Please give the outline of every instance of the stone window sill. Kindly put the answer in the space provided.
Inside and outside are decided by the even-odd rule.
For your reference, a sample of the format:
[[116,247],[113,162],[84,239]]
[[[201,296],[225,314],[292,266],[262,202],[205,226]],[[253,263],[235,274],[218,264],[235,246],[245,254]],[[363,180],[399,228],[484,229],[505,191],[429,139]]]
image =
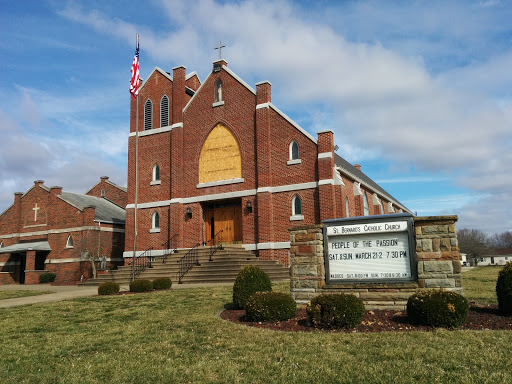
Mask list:
[[218,102],[214,102],[212,106],[213,108],[224,105],[224,101],[220,101]]
[[290,221],[297,221],[304,220],[304,216],[302,215],[293,215],[291,216],[290,217]]
[[152,186],[157,185],[161,185],[161,180],[154,180],[156,181],[151,181],[150,184]]
[[160,233],[160,228],[153,228],[149,230],[149,233]]
[[287,161],[287,165],[290,165],[301,164],[302,160],[300,159],[292,159],[294,160],[289,160]]

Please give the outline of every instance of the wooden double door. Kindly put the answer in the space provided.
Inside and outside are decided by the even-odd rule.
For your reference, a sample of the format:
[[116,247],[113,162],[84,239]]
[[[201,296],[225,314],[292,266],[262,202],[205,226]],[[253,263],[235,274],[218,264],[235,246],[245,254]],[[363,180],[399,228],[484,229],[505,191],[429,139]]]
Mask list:
[[241,201],[219,203],[205,206],[206,236],[207,245],[211,244],[211,239],[214,238],[217,233],[222,230],[217,239],[218,242],[227,243],[242,242],[242,210]]

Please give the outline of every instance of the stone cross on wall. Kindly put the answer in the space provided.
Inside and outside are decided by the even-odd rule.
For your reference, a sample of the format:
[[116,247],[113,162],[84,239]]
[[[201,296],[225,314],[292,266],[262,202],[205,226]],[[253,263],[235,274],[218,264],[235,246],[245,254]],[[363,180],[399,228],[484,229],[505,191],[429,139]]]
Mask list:
[[34,211],[34,221],[37,221],[37,213],[40,208],[40,207],[37,206],[37,202],[35,203],[35,207],[31,209]]

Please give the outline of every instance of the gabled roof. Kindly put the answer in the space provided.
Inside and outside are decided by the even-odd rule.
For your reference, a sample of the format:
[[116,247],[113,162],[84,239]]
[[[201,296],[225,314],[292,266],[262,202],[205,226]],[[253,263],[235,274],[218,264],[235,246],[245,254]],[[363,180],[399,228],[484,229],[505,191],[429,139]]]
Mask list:
[[159,67],[155,67],[147,78],[143,82],[139,89],[139,92],[144,87],[147,82],[155,72],[158,72],[168,79],[172,82],[173,80],[170,74],[169,74],[160,68]]
[[358,182],[360,182],[369,189],[381,195],[396,205],[400,208],[409,212],[411,211],[408,209],[396,199],[387,192],[370,178],[361,171],[352,165],[342,157],[335,153],[334,155],[335,165],[339,168],[342,173]]
[[124,209],[105,199],[87,195],[77,194],[63,191],[59,198],[80,210],[82,210],[87,207],[95,207],[95,221],[117,224],[125,224],[125,211]]
[[[124,192],[127,192],[127,188],[126,187],[122,187],[114,183],[107,179],[106,182],[111,185],[115,187]],[[96,184],[88,191],[85,193],[87,194],[93,190],[91,189],[93,189],[100,184],[102,180],[101,180]]]

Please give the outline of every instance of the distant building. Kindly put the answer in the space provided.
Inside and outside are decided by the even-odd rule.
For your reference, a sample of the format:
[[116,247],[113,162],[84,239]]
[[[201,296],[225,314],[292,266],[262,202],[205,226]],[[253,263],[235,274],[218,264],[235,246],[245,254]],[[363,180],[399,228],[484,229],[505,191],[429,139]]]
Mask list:
[[504,265],[512,260],[512,248],[507,248],[505,249],[498,249],[490,250],[489,253],[477,259],[477,265],[479,266],[502,265]]
[[125,257],[133,257],[134,246],[137,255],[152,247],[152,255],[164,254],[170,239],[175,238],[179,249],[217,242],[242,244],[245,249],[255,251],[263,259],[274,259],[288,266],[290,243],[289,227],[319,223],[323,220],[342,217],[410,212],[407,208],[362,172],[360,165],[353,166],[335,153],[333,131],[321,129],[315,138],[271,103],[271,82],[262,81],[251,87],[227,67],[227,62],[221,59],[213,63],[212,71],[202,84],[195,72],[186,75],[185,66],[176,67],[171,74],[156,67],[141,86],[137,100],[131,101],[128,165],[128,199],[126,225]]
[[[77,282],[82,276],[86,278],[91,276],[90,254],[94,255],[96,259],[107,259],[106,268],[123,263],[123,258],[126,194],[126,190],[109,181],[107,177],[102,177],[99,183],[85,194],[63,192],[61,187],[46,187],[40,179],[26,193],[14,193],[14,204],[0,214],[0,284],[33,284],[39,282],[39,275],[45,271],[56,273],[56,283]],[[102,266],[98,260],[97,267]]]

